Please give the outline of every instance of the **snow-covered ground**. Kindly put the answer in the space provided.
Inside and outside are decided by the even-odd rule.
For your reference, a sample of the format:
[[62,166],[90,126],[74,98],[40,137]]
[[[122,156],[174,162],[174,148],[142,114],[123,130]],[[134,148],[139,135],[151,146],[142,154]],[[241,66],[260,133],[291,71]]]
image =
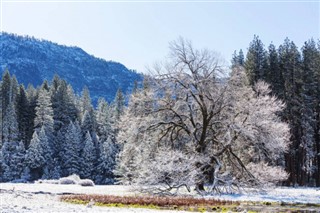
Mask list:
[[278,187],[276,188],[272,188],[257,192],[244,192],[240,194],[227,194],[223,195],[211,196],[211,197],[219,199],[227,200],[242,201],[257,201],[274,202],[297,203],[301,203],[320,204],[320,188],[301,188]]
[[130,192],[128,187],[120,186],[104,186],[84,187],[77,185],[67,185],[45,184],[24,184],[2,183],[0,185],[0,212],[3,213],[34,212],[39,213],[48,213],[46,212],[54,213],[58,212],[65,213],[75,212],[77,213],[88,212],[92,213],[109,212],[121,213],[119,212],[140,213],[160,212],[169,213],[175,211],[163,210],[158,210],[134,208],[126,208],[106,207],[90,206],[71,204],[59,201],[59,195],[70,193],[93,194],[129,195],[133,195],[135,193]]
[[[66,213],[71,212],[155,212],[156,210],[147,209],[99,207],[95,206],[89,207],[82,205],[77,205],[65,203],[59,201],[59,195],[71,193],[79,194],[98,194],[121,195],[134,195],[130,187],[126,186],[104,186],[84,187],[77,185],[36,184],[24,184],[2,183],[0,185],[1,194],[0,199],[1,209],[1,213],[30,212],[62,212]],[[261,201],[299,203],[315,203],[320,204],[320,188],[282,188],[272,188],[263,192],[252,193],[246,193],[230,195],[213,196],[214,198],[230,200],[249,201]],[[159,210],[161,212],[175,212],[173,211]]]

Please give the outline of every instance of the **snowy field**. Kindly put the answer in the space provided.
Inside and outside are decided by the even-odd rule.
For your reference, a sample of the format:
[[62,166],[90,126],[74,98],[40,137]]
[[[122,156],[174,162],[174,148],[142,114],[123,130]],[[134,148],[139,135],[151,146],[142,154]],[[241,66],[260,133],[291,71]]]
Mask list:
[[44,213],[49,212],[53,213],[58,212],[64,213],[75,212],[113,212],[118,213],[122,212],[137,213],[162,212],[167,213],[175,211],[145,209],[135,208],[126,208],[106,207],[90,206],[71,204],[59,201],[59,195],[70,193],[93,194],[127,195],[134,195],[134,193],[130,192],[128,187],[118,186],[104,186],[84,187],[77,185],[67,185],[45,184],[23,184],[1,183],[0,185],[1,201],[0,199],[1,208],[0,213],[7,213],[29,212]]
[[[135,195],[128,186],[104,186],[84,187],[77,185],[66,185],[44,184],[24,184],[2,183],[0,184],[1,196],[1,213],[30,212],[82,212],[175,212],[173,211],[130,208],[120,208],[89,206],[64,203],[59,201],[59,195],[72,193],[77,194],[97,194],[120,195]],[[214,198],[230,200],[247,201],[261,201],[278,202],[301,203],[307,203],[320,204],[320,188],[274,188],[267,191],[251,194],[245,193],[233,195],[228,195],[214,196]]]

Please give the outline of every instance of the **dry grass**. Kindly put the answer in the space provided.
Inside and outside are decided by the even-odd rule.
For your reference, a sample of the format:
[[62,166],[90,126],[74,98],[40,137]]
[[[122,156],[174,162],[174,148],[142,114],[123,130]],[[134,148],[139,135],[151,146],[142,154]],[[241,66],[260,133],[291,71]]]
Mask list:
[[235,205],[239,205],[239,202],[208,199],[201,198],[181,197],[169,197],[147,196],[124,196],[102,195],[68,195],[61,198],[64,201],[70,202],[76,200],[86,202],[93,201],[97,203],[106,204],[113,204],[134,205],[147,206],[151,205],[161,207],[183,207],[206,206],[216,206]]

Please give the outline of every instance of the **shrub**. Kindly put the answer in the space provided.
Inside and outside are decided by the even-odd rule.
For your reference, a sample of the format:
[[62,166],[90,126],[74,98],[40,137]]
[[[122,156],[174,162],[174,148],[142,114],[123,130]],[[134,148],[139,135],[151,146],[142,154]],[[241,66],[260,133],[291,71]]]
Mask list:
[[76,184],[78,183],[74,180],[70,178],[66,177],[62,178],[59,179],[59,184]]
[[83,179],[79,181],[78,184],[82,186],[94,186],[95,185],[93,181],[89,179]]
[[67,177],[60,178],[59,181],[60,184],[76,184],[81,180],[79,176],[75,174],[71,175]]
[[79,176],[77,174],[73,174],[67,177],[68,178],[74,180],[76,183],[80,181],[81,180]]

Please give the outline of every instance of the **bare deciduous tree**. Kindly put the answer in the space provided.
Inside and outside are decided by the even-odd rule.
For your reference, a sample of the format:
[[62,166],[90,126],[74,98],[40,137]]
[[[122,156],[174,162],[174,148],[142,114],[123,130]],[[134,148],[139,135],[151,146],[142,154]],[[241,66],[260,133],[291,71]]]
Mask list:
[[286,174],[278,164],[288,146],[288,125],[280,121],[276,113],[282,110],[284,106],[282,102],[269,95],[270,91],[267,84],[259,81],[252,89],[249,85],[244,70],[236,67],[231,74],[231,77],[227,78],[224,70],[215,54],[207,50],[195,50],[190,43],[181,39],[171,44],[171,58],[165,66],[157,67],[154,79],[148,88],[134,94],[125,115],[120,123],[122,127],[118,139],[123,148],[118,160],[118,170],[121,182],[152,186],[159,189],[165,186],[170,190],[185,186],[189,189],[193,185],[200,192],[212,192],[233,191],[242,186],[255,186],[262,183],[276,182],[286,178]]

